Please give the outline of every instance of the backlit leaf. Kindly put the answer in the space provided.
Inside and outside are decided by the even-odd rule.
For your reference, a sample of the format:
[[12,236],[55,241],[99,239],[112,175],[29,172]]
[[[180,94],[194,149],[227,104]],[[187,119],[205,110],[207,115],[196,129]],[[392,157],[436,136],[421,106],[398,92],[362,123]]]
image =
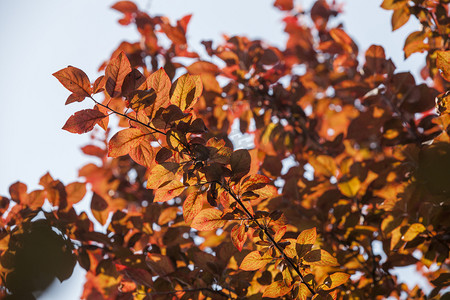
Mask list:
[[106,79],[105,88],[107,93],[112,97],[117,97],[121,94],[121,90],[123,82],[127,74],[131,72],[131,66],[129,61],[124,52],[121,52],[118,56],[110,61],[107,66],[105,72],[105,81]]
[[303,258],[306,263],[310,265],[319,266],[335,266],[339,265],[336,259],[330,254],[326,251],[322,249],[314,249],[316,250],[312,250],[306,254]]
[[261,256],[259,252],[260,251],[252,251],[244,258],[239,268],[245,271],[252,271],[261,269],[265,267],[267,263],[269,263],[272,259],[271,257],[267,255]]
[[151,145],[150,146],[150,142],[144,141],[134,148],[130,150],[129,154],[132,159],[139,164],[147,168],[149,168],[152,166],[154,157],[154,151]]
[[147,188],[151,189],[155,189],[165,182],[170,180],[174,180],[176,174],[178,173],[180,166],[178,163],[166,162],[167,163],[160,164],[156,164],[151,170],[148,177],[147,184]]
[[238,250],[241,251],[244,245],[247,238],[247,236],[244,223],[240,225],[235,225],[231,231],[230,235],[233,243]]
[[208,208],[201,211],[193,220],[191,226],[193,228],[200,231],[205,231],[214,230],[222,227],[226,224],[227,220],[222,220],[222,213],[220,210],[212,208]]
[[186,73],[176,80],[173,87],[172,86],[173,92],[170,101],[173,104],[179,107],[183,111],[184,111],[193,106],[198,99],[201,94],[202,90],[202,86],[201,81],[198,75],[192,76]]
[[293,0],[276,0],[274,4],[274,6],[281,10],[288,11],[294,9]]
[[156,93],[156,98],[155,103],[153,108],[153,112],[152,117],[160,107],[165,107],[169,102],[169,96],[170,90],[172,85],[169,77],[162,67],[159,70],[151,74],[146,80],[147,88],[148,89],[152,88]]
[[155,194],[154,202],[165,202],[174,198],[178,196],[182,193],[185,188],[185,186],[179,181],[174,180],[172,181],[171,181],[167,184],[156,189]]
[[278,298],[283,296],[290,292],[293,287],[293,285],[289,286],[287,286],[283,280],[278,280],[267,286],[265,290],[264,289],[263,297],[274,298]]
[[338,183],[338,187],[341,192],[343,195],[348,197],[351,198],[356,196],[361,186],[361,183],[357,176],[352,178],[352,179],[346,182],[344,182]]
[[347,282],[350,277],[350,274],[348,274],[341,272],[337,272],[328,276],[324,281],[325,287],[321,289],[326,290],[330,290],[335,288]]
[[[72,66],[68,66],[68,67],[61,70],[53,74],[61,83],[65,87],[70,91],[75,94],[82,97],[88,97],[92,94],[92,90],[88,76],[81,70]],[[82,100],[76,100],[79,102]]]
[[403,236],[403,240],[407,242],[411,241],[419,234],[425,231],[426,229],[424,225],[420,223],[415,223],[411,225]]
[[72,133],[82,134],[90,131],[94,128],[95,124],[98,124],[103,118],[108,117],[103,113],[94,109],[86,109],[77,112],[70,117],[65,124],[62,129],[66,130]]
[[298,257],[301,258],[308,252],[309,252],[316,241],[317,234],[316,233],[316,228],[314,227],[315,228],[308,229],[301,232],[297,238],[296,243],[296,248]]
[[443,77],[448,81],[450,81],[450,50],[446,51],[437,51],[437,54],[436,65],[442,72]]
[[109,142],[108,151],[108,156],[112,157],[116,157],[125,155],[129,153],[133,149],[139,145],[144,139],[145,135],[142,131],[136,128],[128,128],[118,132],[113,136]]
[[184,219],[186,223],[190,223],[194,218],[201,210],[203,206],[204,198],[204,194],[200,192],[198,192],[196,188],[189,187],[187,190],[188,195],[184,201],[183,206],[183,213]]

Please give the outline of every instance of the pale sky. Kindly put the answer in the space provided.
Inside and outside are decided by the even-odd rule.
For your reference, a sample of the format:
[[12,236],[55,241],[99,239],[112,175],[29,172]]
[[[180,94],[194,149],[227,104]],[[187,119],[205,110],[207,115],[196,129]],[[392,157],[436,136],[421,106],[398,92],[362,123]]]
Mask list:
[[[0,137],[1,141],[0,156],[0,195],[9,196],[8,189],[10,184],[18,180],[27,184],[30,190],[36,188],[40,177],[48,171],[66,184],[77,180],[78,169],[91,159],[83,155],[79,149],[89,141],[89,135],[77,135],[61,130],[68,117],[78,110],[87,108],[89,104],[79,103],[63,106],[69,93],[51,74],[69,65],[82,68],[93,81],[98,75],[97,69],[101,62],[109,57],[114,48],[123,40],[136,41],[137,35],[134,29],[117,25],[120,14],[108,8],[116,1],[98,0],[43,0],[35,1],[17,0],[0,2]],[[173,21],[189,13],[194,14],[187,31],[190,44],[195,50],[203,48],[199,41],[211,39],[219,43],[222,34],[234,35],[244,34],[251,38],[260,38],[281,47],[286,38],[281,21],[284,15],[272,7],[273,0],[229,0],[225,1],[203,0],[142,0],[136,2],[140,8],[148,8],[151,15],[166,15]],[[358,43],[361,55],[372,44],[383,45],[387,54],[401,71],[410,70],[417,74],[424,61],[422,55],[415,54],[404,63],[402,49],[405,38],[411,32],[419,29],[419,24],[410,20],[406,26],[392,33],[390,23],[391,12],[378,8],[382,0],[347,0],[342,18],[345,30]],[[76,268],[76,276],[51,292],[44,295],[39,299],[80,299],[82,269]],[[308,8],[313,1],[298,1],[294,3]]]

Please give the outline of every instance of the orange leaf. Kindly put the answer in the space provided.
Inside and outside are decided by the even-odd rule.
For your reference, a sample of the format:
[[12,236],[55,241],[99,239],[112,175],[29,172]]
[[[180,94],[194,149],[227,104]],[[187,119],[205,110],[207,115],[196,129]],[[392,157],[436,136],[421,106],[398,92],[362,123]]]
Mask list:
[[437,51],[437,56],[436,65],[442,72],[443,77],[448,81],[450,81],[450,51]]
[[293,287],[293,285],[289,286],[286,286],[285,282],[283,280],[279,280],[274,282],[265,288],[264,293],[263,293],[262,297],[276,298],[281,297],[285,295],[290,292],[290,291]]
[[107,116],[103,113],[94,109],[86,109],[77,112],[70,117],[65,124],[62,129],[63,129],[72,133],[82,134],[91,131],[95,125],[99,123],[102,119]]
[[282,237],[283,237],[286,232],[287,228],[287,226],[283,226],[279,228],[276,232],[274,236],[274,238],[276,242],[280,241]]
[[[61,82],[61,84],[74,94],[84,97],[88,97],[92,94],[92,90],[88,76],[81,70],[72,66],[68,66],[68,67],[61,70],[52,74],[54,76]],[[76,101],[81,101],[80,99]]]
[[322,288],[324,290],[330,290],[335,288],[347,282],[350,277],[350,274],[348,274],[340,272],[336,272],[328,276],[324,281],[324,283],[326,287]]
[[197,190],[196,188],[190,187],[187,190],[188,195],[184,201],[183,206],[183,213],[184,219],[186,223],[190,223],[194,218],[201,210],[203,206],[204,198],[204,197],[203,193],[196,191],[191,191],[193,190]]
[[208,208],[201,211],[193,220],[191,226],[193,228],[200,231],[205,231],[214,230],[222,227],[226,224],[227,220],[222,220],[221,215],[222,217],[222,213],[220,210],[212,208]]
[[156,98],[153,110],[153,116],[160,107],[166,106],[169,102],[169,96],[170,90],[172,85],[169,77],[166,73],[162,67],[159,70],[151,74],[146,80],[147,88],[148,89],[152,88],[156,93]]
[[42,190],[35,190],[28,195],[27,199],[24,204],[25,204],[32,209],[36,209],[40,208],[44,204],[45,198],[45,192]]
[[182,193],[185,188],[185,186],[179,181],[174,180],[172,181],[171,181],[167,184],[160,187],[155,191],[155,197],[153,201],[156,202],[165,202],[174,198],[178,196]]
[[240,225],[235,225],[232,230],[231,233],[231,238],[233,243],[238,250],[241,251],[247,238],[247,236],[244,223]]
[[304,283],[301,283],[299,286],[299,292],[297,298],[297,300],[307,300],[311,293],[308,288]]
[[410,12],[409,7],[405,5],[406,6],[402,6],[399,8],[395,9],[391,19],[392,31],[394,31],[398,29],[404,25],[406,23],[407,23],[410,17]]
[[153,163],[154,155],[153,149],[150,144],[149,142],[144,142],[142,143],[141,143],[136,147],[132,149],[129,153],[130,157],[136,162],[141,165],[147,167],[145,168],[149,168],[151,167]]
[[150,189],[156,189],[162,184],[170,180],[174,180],[176,174],[178,174],[180,166],[178,163],[168,162],[164,163],[155,165],[151,170],[148,177],[147,184],[147,188]]
[[266,266],[266,264],[270,262],[273,259],[267,253],[263,256],[260,255],[259,251],[252,251],[244,258],[240,266],[240,269],[247,271],[251,271],[258,270]]
[[316,233],[316,229],[315,227],[310,229],[302,231],[299,235],[296,242],[296,248],[298,257],[301,258],[308,252],[310,251],[316,240],[317,235]]
[[112,157],[116,157],[121,156],[128,154],[131,150],[139,145],[143,140],[145,136],[139,129],[133,128],[129,128],[120,131],[115,134],[111,139],[109,143],[108,152],[108,156]]
[[138,6],[137,8],[136,4],[131,1],[119,1],[115,3],[111,8],[123,13],[134,13],[138,11]]
[[105,86],[106,92],[112,97],[118,97],[121,93],[121,89],[123,81],[128,73],[131,72],[131,66],[129,61],[124,52],[122,51],[118,56],[110,61],[107,66],[105,72],[105,77],[106,81]]
[[429,49],[429,45],[424,42],[425,38],[427,38],[427,33],[420,31],[415,31],[417,32],[412,32],[407,38],[405,41],[404,48],[403,47],[405,59],[406,58],[407,58],[412,54],[417,52],[421,52],[425,51]]
[[306,254],[303,258],[309,265],[320,266],[335,266],[339,265],[336,259],[330,254],[326,251],[322,249],[317,249],[311,251]]
[[424,225],[420,223],[415,223],[411,225],[403,236],[403,240],[407,242],[411,241],[419,234],[425,231],[426,229]]
[[173,88],[172,86],[173,92],[170,101],[173,104],[179,107],[183,112],[194,105],[200,96],[202,92],[202,84],[199,75],[192,76],[188,74],[184,74],[175,81]]
[[76,203],[77,203],[83,199],[86,193],[86,187],[85,183],[75,182],[71,183],[66,186],[67,199],[68,203],[72,205]]
[[12,200],[16,202],[16,203],[20,203],[24,201],[26,201],[27,195],[27,185],[23,183],[18,181],[10,186],[9,188],[9,192]]

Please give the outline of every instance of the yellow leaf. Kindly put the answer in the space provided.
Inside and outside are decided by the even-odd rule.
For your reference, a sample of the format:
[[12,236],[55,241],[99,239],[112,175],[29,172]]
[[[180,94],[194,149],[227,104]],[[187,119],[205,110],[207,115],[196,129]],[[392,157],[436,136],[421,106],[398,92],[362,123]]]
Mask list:
[[307,253],[303,258],[306,263],[310,265],[319,266],[335,266],[339,265],[336,259],[330,254],[326,251],[322,249],[316,249]]
[[316,232],[316,228],[314,227],[315,228],[308,229],[301,232],[297,238],[296,244],[297,254],[299,258],[302,258],[306,253],[310,251],[316,240],[316,236],[317,236]]
[[337,272],[330,275],[324,280],[324,285],[326,286],[322,289],[325,290],[330,290],[335,288],[347,282],[350,277],[350,274],[348,274],[341,272]]
[[197,189],[193,187],[189,187],[187,190],[188,195],[184,201],[183,206],[183,213],[184,219],[186,223],[190,223],[194,218],[201,210],[203,206],[204,199],[204,195],[200,192],[196,191]]
[[338,187],[342,194],[350,198],[356,196],[361,186],[361,183],[357,176],[352,178],[352,179],[346,182],[338,183]]
[[419,223],[413,223],[408,229],[405,234],[404,234],[402,239],[407,242],[411,241],[419,234],[425,231],[426,229],[424,225]]
[[261,256],[259,252],[260,251],[252,251],[244,258],[239,268],[245,271],[251,271],[258,270],[266,266],[266,264],[270,262],[273,259],[268,255]]

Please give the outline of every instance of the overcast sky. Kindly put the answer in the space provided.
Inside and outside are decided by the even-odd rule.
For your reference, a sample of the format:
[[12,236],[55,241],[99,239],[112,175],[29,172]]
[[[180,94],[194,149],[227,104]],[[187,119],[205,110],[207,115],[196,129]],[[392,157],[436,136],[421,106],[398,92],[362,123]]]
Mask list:
[[[89,136],[71,134],[61,129],[68,117],[75,112],[88,106],[84,102],[63,106],[69,93],[51,74],[69,65],[73,65],[85,71],[92,80],[98,76],[97,69],[101,62],[108,58],[113,50],[123,40],[136,41],[137,35],[134,29],[117,25],[120,14],[108,8],[116,1],[98,0],[43,0],[35,1],[18,0],[14,1],[0,1],[0,137],[1,141],[0,156],[0,195],[8,196],[9,185],[19,179],[32,189],[36,188],[40,177],[49,170],[53,177],[61,180],[66,184],[77,180],[78,169],[91,159],[82,155],[79,148],[88,143]],[[234,35],[243,33],[251,38],[260,38],[281,47],[286,38],[281,21],[284,15],[272,7],[273,0],[229,0],[225,1],[199,0],[143,0],[135,2],[142,8],[147,8],[152,15],[161,14],[170,17],[172,21],[190,13],[194,14],[187,31],[191,47],[198,49],[202,48],[200,41],[210,39],[219,42],[222,34]],[[411,21],[406,26],[392,34],[390,24],[390,12],[378,8],[382,0],[348,0],[341,18],[347,33],[356,40],[362,54],[372,44],[384,45],[387,54],[400,70],[412,70],[416,75],[423,64],[423,56],[416,54],[404,62],[402,49],[407,33],[419,29],[419,23]],[[61,287],[45,295],[39,299],[79,299],[81,289],[79,275]],[[298,6],[310,7],[311,1],[295,1]],[[73,291],[72,298],[68,298],[67,291]],[[83,274],[78,268],[76,274]]]

